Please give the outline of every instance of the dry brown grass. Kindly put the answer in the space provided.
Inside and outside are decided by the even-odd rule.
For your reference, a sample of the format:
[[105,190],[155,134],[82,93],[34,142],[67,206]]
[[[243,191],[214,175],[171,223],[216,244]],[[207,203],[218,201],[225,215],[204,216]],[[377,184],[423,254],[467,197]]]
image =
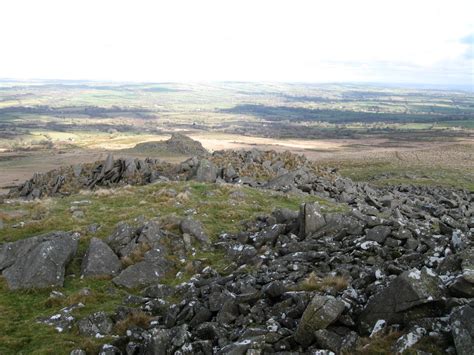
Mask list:
[[116,334],[123,335],[129,328],[134,327],[139,327],[143,329],[148,329],[150,322],[153,317],[141,311],[137,311],[139,312],[134,312],[130,314],[124,319],[116,323],[114,329]]
[[321,278],[312,271],[297,287],[298,290],[313,291],[327,291],[334,290],[339,292],[347,288],[349,284],[349,282],[345,277],[341,276],[328,276]]
[[403,333],[397,331],[393,331],[386,334],[377,335],[371,338],[369,337],[359,339],[358,344],[355,350],[350,352],[343,353],[343,355],[347,355],[352,354],[356,355],[373,354],[391,354],[393,345],[396,341]]
[[133,251],[129,256],[121,257],[121,261],[124,267],[125,268],[129,266],[133,265],[143,260],[144,258],[145,253],[151,249],[151,246],[147,243],[140,243]]

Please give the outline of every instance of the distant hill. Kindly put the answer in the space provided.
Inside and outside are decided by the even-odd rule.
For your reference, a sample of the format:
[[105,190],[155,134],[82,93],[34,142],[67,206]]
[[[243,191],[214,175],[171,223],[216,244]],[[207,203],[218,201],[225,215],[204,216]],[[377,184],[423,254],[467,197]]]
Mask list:
[[170,139],[163,141],[156,141],[140,143],[133,148],[127,151],[132,151],[138,153],[157,154],[164,153],[168,154],[185,155],[195,155],[200,156],[207,155],[208,151],[204,148],[200,142],[193,139],[185,135],[178,133],[173,133]]

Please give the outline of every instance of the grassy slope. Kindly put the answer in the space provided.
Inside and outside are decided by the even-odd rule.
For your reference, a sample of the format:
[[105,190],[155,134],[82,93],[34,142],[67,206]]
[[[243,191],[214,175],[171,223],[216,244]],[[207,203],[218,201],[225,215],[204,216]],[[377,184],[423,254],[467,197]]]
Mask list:
[[[389,185],[408,184],[428,186],[439,186],[459,188],[474,191],[474,173],[468,169],[456,168],[458,169],[452,169],[444,167],[427,167],[414,164],[412,165],[401,166],[392,161],[383,161],[381,162],[345,162],[340,165],[340,173],[356,181],[369,181],[374,184],[380,186]],[[377,179],[381,174],[388,174],[389,178]]]
[[[31,202],[15,202],[2,207],[2,217],[6,222],[6,228],[0,232],[0,242],[12,241],[55,230],[73,230],[81,232],[80,251],[67,270],[65,288],[61,290],[67,297],[59,303],[47,301],[51,290],[31,291],[9,291],[4,280],[0,277],[0,354],[35,354],[68,353],[73,348],[84,346],[91,351],[105,339],[88,339],[79,336],[75,328],[71,332],[57,333],[52,327],[35,322],[38,317],[54,315],[62,307],[82,301],[86,307],[74,311],[73,315],[79,318],[95,311],[104,310],[110,312],[122,301],[125,292],[114,287],[108,280],[86,279],[79,279],[81,258],[92,235],[87,232],[87,226],[93,223],[98,223],[102,226],[95,236],[106,237],[112,232],[116,223],[120,221],[129,221],[133,223],[134,219],[141,216],[148,218],[171,215],[182,216],[195,210],[195,218],[202,221],[207,231],[213,239],[220,233],[237,231],[241,222],[269,212],[278,207],[297,209],[303,201],[318,201],[329,210],[339,210],[344,207],[333,205],[312,196],[291,196],[274,192],[234,186],[197,183],[193,182],[171,182],[138,187],[125,188],[114,190],[101,190],[95,193],[89,192],[68,197]],[[190,256],[189,260],[198,259],[218,269],[223,269],[227,264],[222,254],[200,251],[194,256]],[[86,217],[82,220],[73,219],[70,209],[72,201],[89,200],[90,204],[80,208],[85,212]],[[165,281],[174,284],[184,281],[189,274],[184,273],[182,278],[171,277]],[[79,291],[86,286],[92,290],[92,295],[88,297],[79,296]],[[26,222],[23,228],[11,228],[22,220]],[[171,189],[184,195],[173,197],[170,193]],[[232,193],[240,191],[238,198],[232,199]]]

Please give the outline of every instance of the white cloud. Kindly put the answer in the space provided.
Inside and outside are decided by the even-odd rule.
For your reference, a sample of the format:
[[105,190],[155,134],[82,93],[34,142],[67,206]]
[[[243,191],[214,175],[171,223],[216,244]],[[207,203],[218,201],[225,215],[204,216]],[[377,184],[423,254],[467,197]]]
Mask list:
[[0,25],[0,77],[24,77],[163,81],[172,80],[264,80],[287,81],[401,81],[440,83],[472,83],[472,58],[466,55],[470,44],[462,39],[474,32],[472,16],[474,6],[470,0],[434,1],[381,1],[369,0],[355,1],[249,0],[151,1],[139,0],[121,1],[7,0],[0,3],[2,18]]

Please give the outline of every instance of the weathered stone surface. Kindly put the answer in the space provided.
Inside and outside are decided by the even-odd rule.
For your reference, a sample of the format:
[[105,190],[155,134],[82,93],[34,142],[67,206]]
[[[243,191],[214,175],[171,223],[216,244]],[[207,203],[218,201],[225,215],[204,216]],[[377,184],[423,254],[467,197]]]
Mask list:
[[7,245],[3,247],[0,253],[0,262],[5,268],[3,274],[10,289],[18,289],[41,288],[56,286],[62,286],[64,281],[65,267],[75,254],[77,249],[78,241],[78,236],[71,233],[59,232],[55,232],[47,235],[36,237]]
[[203,160],[200,160],[197,166],[196,170],[194,174],[194,178],[196,181],[203,182],[215,182],[218,174],[218,171],[215,165],[210,161],[206,159],[201,159]]
[[170,264],[165,258],[165,254],[161,251],[153,249],[145,253],[144,260],[132,265],[125,269],[117,276],[112,280],[116,285],[128,288],[133,288],[147,286],[159,282],[164,275],[169,270]]
[[473,298],[474,296],[474,284],[470,282],[468,282],[462,275],[454,280],[454,282],[449,285],[449,293],[456,297],[462,297]]
[[299,343],[305,346],[310,345],[314,340],[316,330],[324,329],[337,320],[344,310],[344,303],[331,296],[325,296],[315,295],[305,310],[296,330],[295,336],[295,340]]
[[121,270],[121,262],[117,256],[107,244],[100,239],[96,238],[92,238],[90,242],[89,247],[83,259],[81,267],[81,274],[84,276],[115,275]]
[[262,291],[270,297],[275,298],[279,297],[286,292],[286,288],[282,281],[274,281],[267,284],[262,288]]
[[452,313],[450,319],[452,333],[456,349],[458,355],[471,355],[474,348],[474,307],[471,305],[466,305],[461,307],[456,308]]
[[390,235],[391,231],[390,227],[380,225],[382,226],[377,226],[373,228],[367,230],[367,240],[370,240],[378,242],[379,244],[383,244],[388,236]]
[[97,337],[97,336],[110,334],[112,332],[113,324],[112,320],[103,312],[96,312],[80,320],[78,324],[79,333],[86,336]]
[[461,266],[463,274],[463,278],[467,281],[473,284],[474,284],[474,248],[472,247],[464,250],[460,255],[462,262],[461,261]]
[[319,204],[315,203],[306,203],[302,205],[301,204],[299,217],[300,221],[300,235],[303,237],[307,237],[313,233],[318,231],[326,225],[326,221],[321,211]]
[[412,269],[403,273],[390,283],[389,286],[378,293],[370,300],[360,317],[361,326],[368,331],[373,328],[374,324],[380,319],[386,320],[389,324],[401,321],[403,317],[403,312],[417,306],[438,301],[447,294],[443,286],[440,279],[429,270],[425,269],[420,270],[416,269]]

